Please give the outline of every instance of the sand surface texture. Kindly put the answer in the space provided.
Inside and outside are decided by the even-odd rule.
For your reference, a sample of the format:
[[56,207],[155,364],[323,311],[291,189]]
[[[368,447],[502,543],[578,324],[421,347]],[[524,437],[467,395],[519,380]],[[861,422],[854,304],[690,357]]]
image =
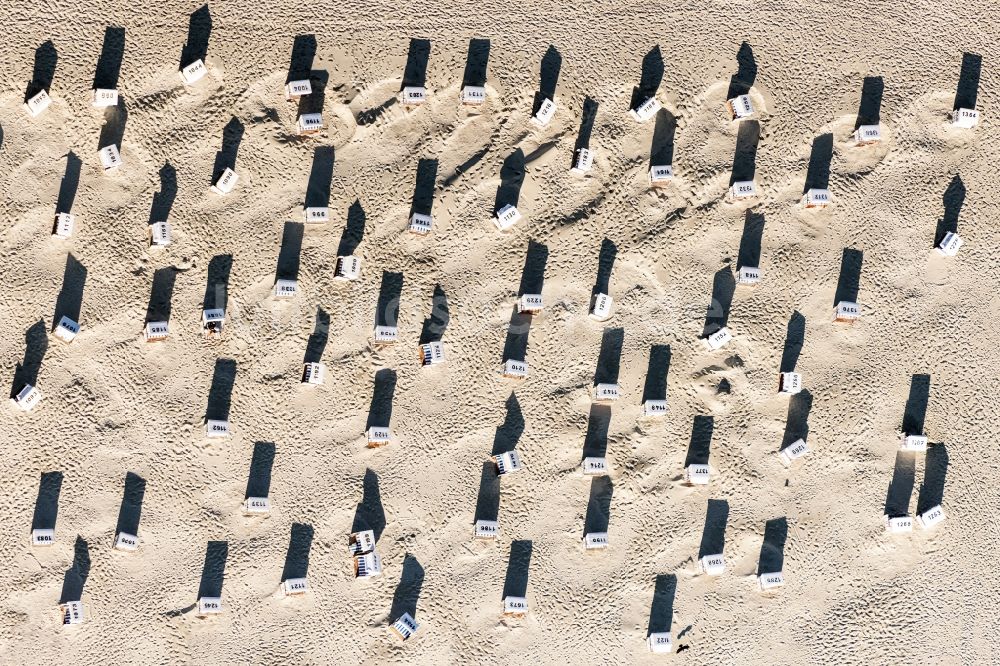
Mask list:
[[[31,412],[0,408],[2,453],[0,538],[0,663],[423,663],[972,664],[997,660],[997,439],[998,89],[995,4],[802,2],[374,3],[250,5],[55,1],[42,9],[6,0],[0,75],[0,362],[13,391],[30,382],[45,396]],[[375,529],[383,576],[355,581],[346,540],[360,526]],[[916,514],[937,503],[948,517],[932,529],[888,536],[882,514]],[[315,93],[299,104],[284,99],[293,44]],[[487,100],[480,109],[458,105],[462,81],[476,81],[485,55]],[[755,117],[735,124],[724,110],[728,92],[748,86]],[[372,326],[399,303],[397,344],[373,348]],[[203,306],[226,307],[225,336],[207,341],[199,331]],[[950,127],[956,92],[983,112],[975,130]],[[544,129],[530,123],[538,91],[554,88],[558,111]],[[643,124],[628,117],[631,100],[654,91],[665,109]],[[50,90],[51,106],[34,119],[21,106],[30,81]],[[498,479],[488,456],[515,448],[525,469]],[[403,80],[426,83],[428,101],[410,109],[395,101]],[[439,335],[447,362],[421,369],[417,343]],[[348,252],[363,260],[358,281],[334,281],[335,257]],[[208,75],[190,87],[177,76],[181,59],[203,55]],[[322,111],[325,129],[307,138],[295,134],[299,109]],[[860,117],[883,128],[880,144],[857,148],[851,138]],[[835,205],[808,211],[798,204],[805,189],[827,184]],[[56,603],[82,597],[85,624],[61,627]],[[587,317],[595,288],[614,297],[614,313],[605,323]],[[792,398],[777,394],[778,371],[795,367],[806,389]],[[504,234],[489,219],[504,203],[516,204],[524,219]],[[857,300],[864,312],[855,325],[833,323],[836,300]],[[120,105],[107,111],[90,105],[93,84],[119,89]],[[498,377],[503,358],[527,360],[530,376],[520,383]],[[721,549],[727,562],[721,578],[698,572],[698,557]],[[950,229],[966,241],[956,258],[937,256],[932,247]],[[400,642],[387,628],[404,611],[421,625],[412,639]],[[405,232],[411,211],[433,213],[433,232],[423,238]],[[240,176],[232,194],[210,193],[209,182],[227,165]],[[673,163],[673,183],[652,191],[646,174],[653,163]],[[927,453],[898,452],[903,428],[929,436]],[[201,620],[193,610],[197,596],[222,596],[224,613]],[[366,448],[367,425],[390,425],[394,441],[379,450]],[[667,395],[670,411],[660,419],[641,419],[642,399]],[[776,451],[802,436],[811,452],[786,468]],[[56,207],[77,217],[70,239],[50,236]],[[650,655],[649,631],[671,631],[675,655]],[[323,360],[325,385],[300,385],[303,360]],[[518,317],[514,302],[525,293],[542,293],[543,313]],[[150,249],[147,226],[166,218],[173,244]],[[754,202],[731,201],[730,183],[753,179],[760,194]],[[142,545],[132,554],[112,549],[117,530],[136,529]],[[592,405],[594,382],[618,382],[618,402]],[[62,314],[82,325],[70,345],[50,334]],[[734,339],[711,353],[698,338],[725,324]],[[243,516],[246,494],[269,495],[269,516]],[[231,438],[206,439],[204,419],[229,417]],[[497,541],[473,540],[476,518],[499,520]],[[525,618],[502,617],[503,595],[527,597]],[[684,485],[684,466],[708,463],[708,486]],[[607,456],[609,476],[583,476],[583,456]],[[756,287],[736,286],[737,267],[758,265],[764,277]],[[119,145],[123,166],[105,174],[97,149]],[[569,173],[575,147],[595,153],[589,174]],[[762,594],[755,574],[779,569],[786,585]],[[330,222],[304,225],[303,204],[330,207]],[[169,340],[145,343],[143,325],[168,320]],[[310,593],[285,598],[280,582],[307,575]],[[55,526],[54,546],[31,547],[30,529]],[[609,549],[584,551],[584,531],[609,533]],[[297,277],[297,297],[275,299],[275,279]]]

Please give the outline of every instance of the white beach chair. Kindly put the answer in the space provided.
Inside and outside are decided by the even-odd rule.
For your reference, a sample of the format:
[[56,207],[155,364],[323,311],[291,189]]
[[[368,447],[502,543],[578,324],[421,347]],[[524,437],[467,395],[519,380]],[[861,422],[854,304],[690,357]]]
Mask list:
[[537,112],[532,117],[532,122],[539,127],[543,127],[547,126],[555,114],[557,109],[556,104],[553,99],[545,99],[540,106]]
[[605,476],[609,474],[610,470],[610,466],[606,457],[585,457],[581,463],[581,469],[583,474],[587,476]]
[[420,345],[420,360],[422,366],[434,365],[444,363],[445,359],[445,355],[443,342],[439,341],[435,341]]
[[229,421],[225,420],[206,420],[206,436],[210,438],[214,438],[229,437],[231,433]]
[[707,485],[710,480],[710,467],[706,464],[689,464],[684,470],[684,479],[687,485]]
[[593,299],[593,304],[589,316],[596,321],[605,321],[611,317],[613,304],[613,300],[611,296],[607,294],[599,293]]
[[206,66],[202,59],[198,59],[181,69],[180,74],[182,81],[187,85],[192,85],[204,77],[208,71]]
[[292,298],[298,295],[298,289],[297,280],[291,279],[279,279],[275,281],[274,288],[274,296],[277,298]]
[[80,325],[68,317],[64,315],[60,319],[56,327],[53,332],[56,337],[64,342],[68,343],[72,342],[80,331]]
[[584,175],[592,169],[594,156],[592,151],[588,148],[580,148],[575,153],[571,169],[571,172],[578,175]]
[[169,325],[167,321],[152,321],[147,323],[144,329],[144,337],[146,342],[162,342],[169,338]]
[[741,120],[749,118],[754,114],[754,110],[750,95],[744,94],[728,100],[727,99],[726,106],[733,120]]
[[731,341],[733,337],[728,328],[724,327],[703,339],[703,342],[709,351],[714,351],[720,349]]
[[602,550],[608,548],[609,544],[608,532],[592,532],[586,534],[584,538],[585,550]]
[[12,401],[17,407],[23,411],[29,411],[41,401],[42,395],[40,391],[32,385],[26,384],[18,393]]
[[116,89],[104,89],[98,88],[93,90],[93,95],[92,106],[99,108],[114,107],[118,105],[119,97],[119,91]]
[[520,471],[522,466],[519,454],[512,450],[491,457],[498,469],[498,475],[504,475]]
[[779,374],[779,393],[786,394],[796,394],[802,391],[802,378],[800,373],[794,372],[784,372]]
[[304,363],[302,380],[301,381],[302,384],[317,385],[321,385],[324,383],[326,371],[324,364],[317,362]]
[[710,576],[721,576],[725,571],[725,559],[723,553],[707,555],[700,558],[698,562],[699,569],[704,573]]
[[132,552],[137,550],[139,546],[139,539],[137,535],[130,534],[123,532],[118,532],[115,539],[114,545],[114,549],[128,552]]
[[653,165],[649,171],[649,178],[651,186],[656,187],[665,187],[673,180],[673,172],[672,165]]
[[58,213],[55,218],[55,222],[53,230],[53,235],[62,238],[69,238],[72,234],[75,224],[75,216],[68,213]]
[[495,226],[501,231],[505,231],[509,229],[522,219],[521,213],[513,205],[507,204],[500,209],[496,214],[494,220]]
[[835,321],[843,323],[853,323],[861,317],[861,309],[858,303],[846,301],[839,301],[835,308]]
[[805,441],[800,438],[778,452],[781,460],[787,467],[793,462],[792,461],[807,455],[810,451]]
[[654,97],[650,97],[629,111],[629,115],[638,122],[645,122],[654,117],[662,107],[659,101]]
[[474,529],[474,537],[480,539],[496,539],[500,533],[500,527],[498,521],[480,519],[475,522]]
[[501,374],[503,377],[517,379],[525,379],[528,375],[528,364],[524,361],[509,359],[503,365],[501,369]]
[[33,117],[37,117],[50,106],[52,101],[47,91],[43,89],[30,98],[24,103],[24,107],[28,114]]
[[432,231],[433,219],[431,215],[423,214],[414,212],[411,216],[409,221],[408,228],[408,232],[418,235],[427,235]]
[[231,192],[237,184],[239,177],[232,168],[226,167],[216,180],[210,189],[217,194],[221,195],[225,195]]
[[334,279],[344,281],[352,281],[360,278],[361,260],[358,256],[348,255],[350,256],[337,256]]
[[100,160],[105,172],[108,172],[116,169],[123,164],[117,145],[111,144],[100,149],[98,152]]

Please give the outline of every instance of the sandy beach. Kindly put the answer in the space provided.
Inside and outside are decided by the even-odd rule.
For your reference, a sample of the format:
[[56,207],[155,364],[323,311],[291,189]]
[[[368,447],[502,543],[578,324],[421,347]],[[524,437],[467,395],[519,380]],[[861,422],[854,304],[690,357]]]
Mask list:
[[[998,7],[988,4],[721,1],[540,3],[294,4],[67,2],[36,6],[0,0],[8,37],[0,59],[0,361],[13,398],[28,384],[43,396],[29,412],[10,402],[1,407],[0,662],[180,664],[526,664],[990,664],[1000,659],[997,495],[998,261]],[[383,574],[357,580],[347,537],[372,529]],[[82,600],[84,623],[63,627],[58,603]],[[524,469],[499,477],[492,456],[515,450]],[[725,104],[735,94],[749,95],[753,116],[733,121]],[[420,344],[442,341],[446,362],[421,367]],[[203,310],[225,310],[222,336],[203,335]],[[977,128],[954,127],[950,115],[959,106],[980,111]],[[829,189],[832,205],[806,209],[801,200],[809,189]],[[341,255],[361,260],[357,280],[335,279]],[[404,612],[420,625],[406,642],[389,631]],[[834,322],[834,306],[843,300],[861,306],[854,323]],[[424,86],[427,101],[408,107],[397,100],[403,86]],[[881,141],[859,147],[853,134],[860,125],[879,125]],[[649,96],[663,108],[642,123],[628,111]],[[779,394],[779,371],[801,374],[802,392]],[[673,654],[651,654],[647,636],[669,631]],[[151,248],[150,224],[169,222],[171,244]],[[492,218],[509,203],[523,218],[500,232]],[[810,452],[786,465],[777,453],[801,438]],[[884,515],[913,517],[912,531],[888,534]],[[407,233],[413,212],[433,216],[429,235]],[[209,190],[226,167],[239,177],[228,195]],[[115,107],[93,107],[94,87],[118,90]],[[614,302],[606,321],[588,316],[595,294]],[[223,612],[199,618],[198,597],[221,597]],[[956,257],[934,251],[949,231],[964,241]],[[698,560],[723,552],[725,572],[707,576]],[[397,342],[374,345],[373,327],[396,324]],[[42,89],[52,102],[34,118],[23,103]],[[307,362],[324,364],[323,385],[301,383]],[[524,617],[503,616],[505,596],[527,599]],[[301,136],[296,120],[321,112],[322,130]],[[927,436],[927,451],[901,451],[902,434]],[[285,83],[305,79],[314,92],[289,102]],[[390,443],[368,448],[366,429],[388,426]],[[57,212],[75,216],[68,238],[52,235]],[[690,464],[709,466],[706,486],[684,482]],[[499,523],[496,539],[473,538],[477,519]],[[53,332],[63,315],[80,326],[71,343]],[[464,85],[484,87],[483,105],[460,104]],[[122,165],[106,172],[97,151],[115,145]],[[187,86],[177,72],[200,59],[204,77]],[[544,128],[531,121],[545,97],[557,104]],[[733,339],[711,352],[702,338],[725,327]],[[527,363],[526,379],[501,377],[507,359]],[[244,515],[247,497],[268,497],[268,514]],[[520,297],[541,294],[541,313],[517,313]],[[229,437],[206,438],[206,420],[229,421]],[[757,575],[781,571],[784,585],[761,592]],[[939,504],[947,518],[923,528],[916,517]],[[145,341],[149,322],[168,322],[167,340]],[[617,384],[618,400],[595,402],[596,384]],[[282,581],[307,577],[307,594],[285,595]],[[672,180],[652,188],[649,170],[670,164]],[[587,173],[570,172],[581,147],[594,156]],[[604,458],[606,474],[583,474],[583,458]],[[138,536],[135,552],[113,548],[119,532]],[[32,529],[54,529],[53,545],[32,545]],[[585,549],[586,533],[607,533],[607,549]],[[756,197],[734,200],[732,185],[753,181]],[[666,399],[666,414],[644,417],[644,401]],[[296,280],[294,297],[275,297],[276,280]],[[307,223],[305,207],[328,208],[328,222]],[[738,284],[744,266],[761,270],[757,285]]]

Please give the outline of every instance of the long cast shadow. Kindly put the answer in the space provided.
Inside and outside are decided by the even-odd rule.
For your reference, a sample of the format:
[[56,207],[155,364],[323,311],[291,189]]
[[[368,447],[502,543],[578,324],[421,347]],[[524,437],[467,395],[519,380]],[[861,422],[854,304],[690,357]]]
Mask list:
[[908,398],[905,405],[901,428],[902,432],[908,435],[922,435],[924,431],[924,425],[929,398],[930,382],[930,374],[914,374],[911,378],[911,383]]
[[310,552],[314,536],[314,529],[310,524],[293,523],[291,527],[289,543],[281,576],[281,581],[298,578],[306,578],[308,574]]
[[491,460],[482,464],[481,478],[474,517],[474,521],[483,520],[496,521],[498,517],[500,501],[500,481],[496,466]]
[[312,92],[308,95],[301,96],[298,101],[298,116],[315,113],[322,113],[325,103],[325,92],[329,83],[329,72],[325,70],[321,70],[313,69],[309,74],[309,79],[311,83]]
[[890,517],[904,516],[909,514],[909,506],[915,481],[915,453],[904,451],[897,451],[894,465],[893,474],[887,492],[884,509],[884,513]]
[[650,148],[650,167],[668,165],[672,166],[675,146],[675,139],[677,127],[677,118],[668,110],[662,107],[657,113],[655,120],[653,135]]
[[98,149],[113,145],[120,150],[122,145],[123,137],[127,122],[128,114],[127,106],[124,98],[120,97],[116,106],[104,109],[104,124],[102,125],[98,142]]
[[210,261],[207,272],[206,289],[203,300],[203,309],[226,309],[228,301],[228,287],[232,266],[233,258],[231,254],[215,255]]
[[530,564],[533,547],[532,540],[513,540],[511,543],[509,559],[501,599],[509,596],[518,597],[525,597],[526,595]]
[[881,107],[884,90],[884,82],[882,77],[864,77],[858,114],[856,120],[855,129],[863,125],[876,125],[880,123],[880,117]]
[[376,320],[376,326],[397,326],[398,322],[402,288],[404,280],[403,273],[397,272],[383,271],[377,303]]
[[783,570],[784,549],[787,539],[788,526],[786,517],[781,517],[766,521],[765,529],[759,557],[757,571],[758,575],[780,572]]
[[538,294],[542,292],[549,251],[547,246],[529,238],[518,294],[519,297],[528,294]]
[[592,404],[591,406],[581,459],[589,457],[605,457],[607,452],[611,417],[611,406],[599,404]]
[[708,499],[707,504],[706,516],[698,554],[699,559],[708,555],[724,553],[725,543],[725,534],[727,526],[730,507],[728,501],[724,500]]
[[970,109],[976,109],[982,62],[982,56],[976,53],[964,52],[962,60],[961,68],[954,101],[953,109],[965,108]]
[[381,499],[378,474],[369,468],[365,472],[363,480],[363,491],[362,498],[356,509],[351,528],[352,533],[369,529],[373,531],[376,544],[383,532],[386,524],[386,517]]
[[414,555],[407,553],[404,558],[400,581],[394,593],[389,619],[392,623],[406,612],[412,617],[416,616],[417,605],[424,580],[424,570]]
[[176,169],[167,161],[159,170],[160,187],[158,192],[154,192],[149,217],[149,224],[160,221],[167,221],[178,191]]
[[642,401],[653,400],[665,400],[667,393],[667,378],[671,361],[671,349],[669,345],[652,345],[651,347],[642,397]]
[[501,182],[497,189],[494,207],[494,214],[508,204],[517,207],[526,171],[525,157],[522,149],[516,148],[504,161],[500,170]]
[[738,131],[730,182],[730,186],[737,182],[754,180],[756,168],[756,160],[760,134],[760,126],[757,120],[748,120],[740,123]]
[[505,404],[506,414],[503,423],[496,428],[491,454],[495,455],[514,450],[525,428],[525,422],[519,401],[512,391]]
[[275,443],[259,441],[255,443],[249,470],[245,494],[245,499],[253,497],[269,497],[273,465],[276,453]]
[[942,444],[934,444],[929,446],[926,452],[924,471],[924,478],[918,490],[917,509],[918,514],[922,513],[935,506],[942,504],[943,500],[944,487],[949,463],[949,457],[946,446]]
[[90,573],[91,561],[88,542],[78,535],[74,544],[74,554],[72,566],[65,572],[63,584],[59,602],[61,604],[71,601],[78,601],[82,599],[83,590]]
[[123,495],[116,525],[116,533],[122,533],[137,535],[139,526],[146,485],[145,479],[132,472],[128,472],[125,477]]
[[304,224],[287,220],[284,224],[281,244],[277,262],[276,279],[297,280],[300,268],[302,242],[304,233]]
[[599,294],[610,294],[610,281],[615,260],[617,253],[617,248],[616,244],[607,238],[603,238],[600,253],[599,251],[597,276],[592,292],[592,296]]
[[307,186],[304,202],[304,207],[329,207],[331,191],[331,186],[335,161],[335,151],[333,146],[319,146],[314,149],[313,160]]
[[425,87],[427,70],[431,46],[430,40],[426,39],[410,38],[407,57],[400,89],[413,86],[418,87]]
[[40,475],[40,481],[30,529],[55,529],[58,512],[58,506],[63,478],[63,472],[45,472]]
[[745,219],[738,252],[737,268],[748,267],[760,268],[762,240],[765,224],[765,214],[746,210]]
[[355,200],[350,206],[348,210],[346,224],[341,236],[338,246],[337,253],[338,256],[351,256],[360,244],[364,236],[366,220],[366,214],[359,200]]
[[748,93],[754,84],[758,69],[751,45],[745,41],[741,43],[736,57],[737,65],[737,71],[732,75],[727,93],[727,100]]
[[66,316],[78,323],[82,306],[83,294],[87,276],[87,269],[70,253],[66,260],[62,285],[61,289],[57,297],[53,320],[53,328],[57,325],[62,316]]
[[787,330],[779,370],[782,373],[794,371],[804,343],[806,321],[804,316],[799,311],[794,311],[787,326]]
[[49,91],[52,85],[58,58],[58,51],[51,40],[47,40],[36,48],[34,56],[34,62],[32,79],[27,84],[24,97],[25,102],[42,90]]
[[812,145],[803,192],[804,193],[811,189],[828,189],[830,177],[834,145],[834,138],[832,133],[824,133],[814,138]]
[[693,464],[708,464],[714,427],[714,416],[696,415],[693,421],[692,431],[684,464],[685,468]]
[[593,533],[607,532],[609,526],[611,505],[614,488],[612,480],[609,476],[597,476],[592,478],[589,499],[585,517],[584,534]]
[[172,266],[158,269],[154,271],[145,322],[169,321],[171,312],[171,302],[177,274],[177,270]]
[[27,329],[25,333],[25,352],[22,361],[16,365],[11,387],[10,398],[14,399],[25,385],[37,386],[38,376],[48,345],[48,334],[44,320],[40,320]]
[[949,183],[943,195],[943,207],[944,211],[942,217],[938,220],[935,232],[934,243],[935,248],[941,241],[948,232],[957,233],[958,227],[959,215],[966,196],[966,188],[960,175],[956,174]]
[[74,152],[71,151],[67,153],[67,161],[65,173],[60,183],[60,187],[57,199],[56,208],[56,213],[70,213],[76,196],[79,185],[82,162]]
[[594,377],[594,386],[605,383],[617,384],[619,378],[621,358],[624,340],[624,328],[604,328],[601,345]]
[[709,336],[727,325],[735,289],[735,279],[731,268],[727,265],[714,274],[711,302],[707,309],[703,331],[703,337]]
[[395,370],[383,368],[377,371],[374,377],[373,392],[366,424],[366,429],[373,427],[388,427],[390,423],[393,405],[393,398],[397,382],[397,374]]
[[448,301],[444,290],[439,283],[435,288],[432,296],[430,316],[424,319],[419,340],[420,345],[441,340],[450,320]]
[[198,598],[207,597],[221,597],[225,575],[225,568],[228,557],[228,541],[208,541],[198,592]]
[[101,53],[98,60],[93,81],[92,89],[117,89],[118,85],[125,46],[125,29],[121,27],[108,26],[105,30]]
[[546,99],[555,99],[555,94],[561,69],[562,57],[558,50],[551,44],[547,49],[541,60],[540,66],[539,89],[536,93],[533,104],[532,113],[536,113]]
[[781,445],[782,449],[800,439],[808,440],[808,418],[812,406],[813,398],[810,392],[805,389],[790,397],[787,413],[786,423]]
[[245,132],[244,124],[237,117],[232,117],[223,129],[220,150],[216,153],[211,176],[212,185],[227,168],[236,171],[236,163],[240,146]]
[[655,95],[661,85],[664,71],[664,62],[661,50],[659,45],[655,45],[643,58],[642,62],[640,82],[633,90],[629,108],[634,109],[647,99]]
[[286,80],[286,84],[292,81],[308,79],[310,75],[317,50],[317,41],[314,34],[302,34],[294,37]]
[[213,24],[208,4],[205,4],[190,14],[187,38],[183,47],[180,59],[179,68],[180,70],[198,60],[205,60],[207,56],[208,46]]
[[844,248],[842,255],[842,259],[834,301],[834,306],[841,301],[857,302],[860,283],[860,278],[863,261],[863,252],[852,248]]
[[462,86],[485,86],[487,79],[487,69],[491,46],[490,39],[472,38],[469,42],[465,68],[463,73]]
[[658,574],[655,580],[654,590],[647,630],[647,637],[653,633],[670,632],[672,625],[673,607],[677,584],[677,577],[673,574]]
[[317,306],[316,319],[313,332],[308,339],[303,363],[319,363],[322,359],[323,353],[328,342],[330,325],[330,315],[321,307]]
[[221,358],[216,360],[205,415],[206,420],[215,420],[228,421],[231,406],[232,396],[237,370],[237,362],[231,359]]
[[531,314],[518,312],[516,303],[512,310],[508,326],[502,357],[502,363],[511,360],[526,361],[529,335],[532,318]]
[[589,148],[599,105],[597,101],[588,96],[586,96],[583,102],[580,127],[574,147],[574,151],[586,148]]
[[438,159],[421,158],[418,162],[415,180],[415,186],[410,211],[410,216],[414,213],[430,215],[433,207],[435,186],[438,168]]

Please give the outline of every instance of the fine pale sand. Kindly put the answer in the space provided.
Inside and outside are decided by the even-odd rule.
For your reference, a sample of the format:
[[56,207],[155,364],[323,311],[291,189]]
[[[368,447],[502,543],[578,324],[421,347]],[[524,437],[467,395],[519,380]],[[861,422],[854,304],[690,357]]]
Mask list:
[[[834,3],[683,2],[389,3],[216,5],[188,20],[197,3],[62,2],[36,8],[5,0],[0,103],[0,360],[13,389],[32,379],[45,397],[32,412],[0,408],[4,463],[0,488],[0,663],[655,663],[989,663],[998,655],[997,450],[998,89],[995,5],[988,3]],[[318,136],[295,136],[297,106],[282,95],[296,34],[303,48],[325,124]],[[479,110],[458,105],[471,38],[488,39],[488,102]],[[346,548],[352,526],[375,527],[382,577],[356,582]],[[888,536],[882,515],[919,512],[939,502],[948,518],[931,530]],[[122,32],[123,28],[119,109],[104,113],[89,103],[96,72],[113,80]],[[979,128],[961,131],[947,124],[957,96],[975,95],[976,59],[980,53]],[[399,342],[370,346],[381,291],[383,305],[399,294]],[[428,333],[445,321],[446,364],[419,368],[417,346],[427,319]],[[420,78],[422,42],[428,38],[425,106],[405,109],[393,100],[404,79]],[[635,86],[654,88],[666,111],[642,125],[627,115]],[[736,90],[750,83],[755,120],[733,124],[723,108],[734,77]],[[201,308],[222,294],[228,327],[219,342],[200,335]],[[556,70],[556,117],[542,130],[529,122],[539,85],[552,86]],[[834,206],[809,212],[797,205],[805,186],[823,182],[826,161]],[[355,246],[363,267],[356,283],[332,280],[338,248]],[[883,142],[863,149],[851,144],[860,111],[881,121]],[[607,277],[615,313],[603,324],[587,317],[592,290]],[[525,470],[497,480],[487,456],[517,445]],[[530,376],[520,384],[497,376],[506,349],[516,359],[526,342]],[[181,53],[206,55],[208,75],[189,88],[177,76]],[[540,286],[546,308],[527,325],[512,314],[517,297]],[[35,119],[21,107],[30,80],[49,86],[53,104]],[[674,166],[675,180],[661,191],[649,189],[650,150]],[[662,392],[664,374],[670,411],[660,421],[640,419],[642,397]],[[855,292],[864,314],[855,325],[833,324],[833,304]],[[791,400],[776,393],[782,362],[801,372],[806,390]],[[735,339],[720,351],[708,353],[699,340],[708,325],[726,322]],[[303,359],[319,353],[328,370],[325,386],[300,386]],[[380,449],[365,448],[365,425],[389,418],[395,441]],[[55,604],[82,594],[86,623],[63,628]],[[497,205],[515,201],[525,219],[503,234],[489,220]],[[697,557],[724,545],[727,569],[718,579],[697,572]],[[932,441],[928,454],[898,453],[903,422]],[[58,316],[77,313],[82,332],[68,345],[49,334]],[[247,492],[269,492],[272,514],[250,519],[240,509]],[[426,238],[405,233],[409,212],[431,207],[434,229]],[[57,201],[77,217],[70,240],[50,237]],[[620,401],[592,407],[593,382],[618,377]],[[647,632],[670,629],[678,655],[649,655]],[[167,215],[173,245],[150,250],[146,225]],[[228,197],[209,192],[209,180],[228,164],[241,178]],[[137,523],[141,546],[134,554],[112,550],[115,531]],[[224,614],[200,620],[192,610],[198,596],[221,592]],[[475,517],[498,517],[502,536],[492,543],[472,539]],[[584,477],[579,462],[606,447],[610,477]],[[956,258],[936,256],[933,243],[950,228],[966,241]],[[302,204],[327,198],[332,220],[303,227]],[[785,468],[775,452],[805,434],[811,453]],[[232,438],[206,440],[203,421],[227,410]],[[755,582],[757,568],[784,570],[785,587],[761,594]],[[684,486],[683,466],[708,458],[709,486]],[[729,202],[729,182],[753,177],[759,201]],[[575,146],[594,150],[594,169],[584,177],[568,173]],[[421,626],[405,644],[387,626],[406,609]],[[105,175],[97,148],[120,141],[123,167]],[[764,278],[756,288],[733,286],[736,267],[758,263]],[[169,319],[169,340],[146,344],[141,328],[147,320]],[[501,617],[504,590],[529,601],[525,618]],[[272,297],[274,280],[297,273],[299,294],[285,301]],[[584,527],[610,534],[607,551],[584,552]],[[279,582],[306,574],[312,592],[285,599]],[[56,545],[32,548],[28,532],[55,523]]]

